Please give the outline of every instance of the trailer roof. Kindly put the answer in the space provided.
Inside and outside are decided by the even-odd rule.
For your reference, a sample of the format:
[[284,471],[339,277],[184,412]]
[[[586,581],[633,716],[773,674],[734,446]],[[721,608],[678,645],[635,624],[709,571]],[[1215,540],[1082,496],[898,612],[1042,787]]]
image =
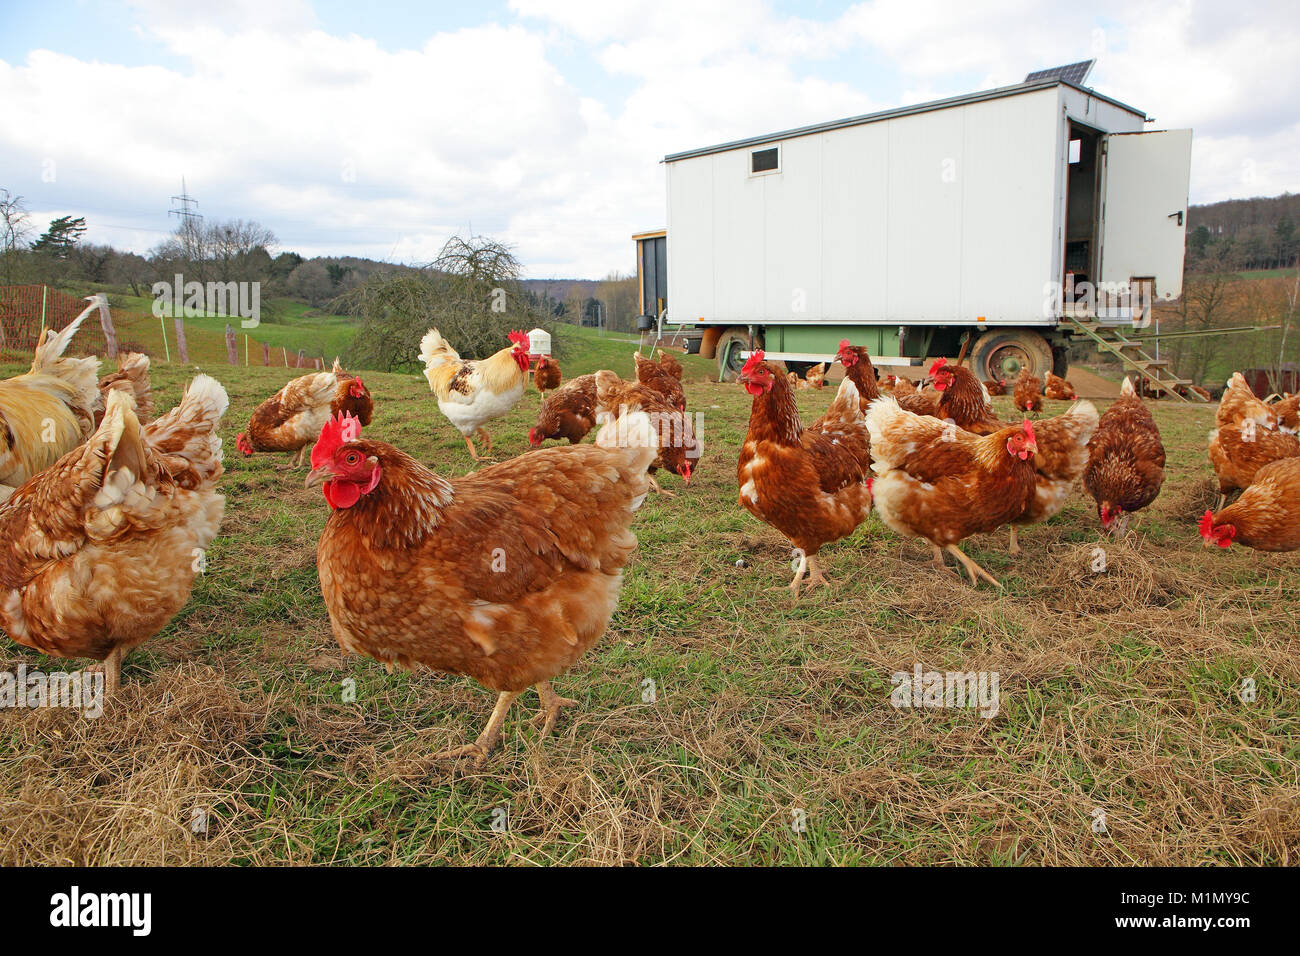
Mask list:
[[668,163],[753,146],[921,113],[966,105],[988,100],[1034,92],[1059,86],[1066,86],[1148,120],[1144,112],[1086,87],[1058,78],[1051,78],[984,91],[807,126],[667,155],[662,162]]

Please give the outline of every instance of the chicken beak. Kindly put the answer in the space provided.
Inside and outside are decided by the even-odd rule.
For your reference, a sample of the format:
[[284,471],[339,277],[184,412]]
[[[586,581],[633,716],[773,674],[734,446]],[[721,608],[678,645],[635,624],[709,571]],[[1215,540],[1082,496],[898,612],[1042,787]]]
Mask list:
[[311,488],[321,484],[330,479],[332,475],[328,468],[324,466],[313,470],[306,476],[304,487]]

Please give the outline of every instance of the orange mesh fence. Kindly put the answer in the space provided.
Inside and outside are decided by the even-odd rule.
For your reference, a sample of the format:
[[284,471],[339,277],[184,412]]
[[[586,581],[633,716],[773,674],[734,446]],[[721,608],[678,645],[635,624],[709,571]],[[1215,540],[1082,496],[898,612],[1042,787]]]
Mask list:
[[[222,364],[271,365],[306,369],[325,368],[323,355],[319,348],[295,348],[265,343],[242,331],[236,319],[229,325],[232,335],[180,319],[158,317],[146,312],[111,308],[109,320],[118,353],[134,351],[149,355],[152,361],[214,366]],[[89,306],[90,302],[46,286],[25,285],[21,286],[0,286],[0,361],[29,362],[43,326],[59,331]],[[69,348],[69,354],[95,354],[106,360],[113,354],[97,308],[86,318]]]

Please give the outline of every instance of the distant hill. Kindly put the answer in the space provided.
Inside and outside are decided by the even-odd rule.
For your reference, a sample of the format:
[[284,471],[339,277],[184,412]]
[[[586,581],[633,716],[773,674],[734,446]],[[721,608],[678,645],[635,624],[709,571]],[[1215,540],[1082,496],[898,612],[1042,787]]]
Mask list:
[[573,298],[587,299],[595,296],[597,287],[601,284],[596,280],[570,279],[525,279],[522,283],[527,290],[559,302],[566,302]]
[[1293,264],[1300,253],[1300,235],[1296,232],[1300,219],[1300,194],[1285,194],[1274,197],[1259,197],[1190,206],[1188,212],[1187,245],[1188,268],[1192,270],[1226,268],[1244,270],[1280,268]]

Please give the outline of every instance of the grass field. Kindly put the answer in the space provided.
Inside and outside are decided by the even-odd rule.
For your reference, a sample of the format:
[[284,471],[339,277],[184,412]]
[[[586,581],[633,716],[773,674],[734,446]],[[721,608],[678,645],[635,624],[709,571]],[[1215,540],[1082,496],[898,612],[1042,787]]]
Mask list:
[[[260,342],[272,346],[272,364],[284,361],[280,349],[287,349],[290,361],[299,349],[305,349],[308,357],[324,357],[326,364],[345,353],[355,334],[356,320],[348,316],[317,314],[304,303],[288,299],[274,299],[262,304],[262,321],[256,329],[244,330],[238,317],[214,316],[189,317],[184,320],[189,355],[192,362],[202,365],[226,364],[227,360],[224,334],[227,323],[233,325],[237,332],[240,363],[244,362],[246,334],[250,339],[250,361],[255,366],[264,361]],[[175,360],[177,347],[173,320],[167,319],[161,323],[151,312],[153,299],[116,294],[112,296],[114,321],[120,343],[144,348],[156,362],[163,362],[169,353]],[[164,346],[164,328],[167,340]]]
[[[552,737],[538,739],[531,692],[512,710],[501,747],[481,769],[429,759],[434,752],[475,737],[494,697],[468,678],[387,672],[375,661],[345,656],[333,641],[318,585],[314,551],[328,508],[277,455],[243,459],[232,446],[253,407],[289,377],[285,369],[211,368],[228,387],[226,519],[190,603],[163,633],[127,658],[121,695],[98,721],[59,711],[0,712],[0,863],[130,863],[1287,864],[1300,849],[1300,670],[1293,642],[1300,577],[1296,556],[1202,549],[1194,524],[1210,499],[1205,443],[1214,408],[1157,404],[1170,464],[1165,490],[1124,544],[1106,541],[1107,572],[1091,571],[1099,536],[1091,503],[1077,496],[1057,519],[1022,533],[1023,554],[1009,558],[1003,534],[971,539],[966,550],[1007,585],[1003,593],[928,566],[928,547],[893,536],[873,517],[850,538],[822,552],[837,587],[799,600],[764,589],[790,580],[789,545],[737,507],[735,469],[750,402],[739,386],[707,383],[711,362],[689,360],[687,400],[702,417],[706,453],[689,488],[665,478],[676,499],[651,496],[634,523],[640,540],[610,632],[555,688],[582,705],[564,712]],[[378,412],[366,435],[391,441],[446,475],[471,470],[461,437],[442,419],[421,377],[367,374]],[[997,672],[1002,706],[991,720],[961,709],[897,709],[890,705],[891,673],[923,669]],[[630,345],[574,339],[566,375],[605,365],[630,376]],[[539,399],[535,392],[491,428],[499,453],[522,454]],[[153,377],[161,409],[175,403],[187,372],[160,366]],[[65,666],[3,641],[0,666]],[[798,394],[807,421],[831,400],[827,391]],[[1239,692],[1248,677],[1258,690],[1250,703]]]

